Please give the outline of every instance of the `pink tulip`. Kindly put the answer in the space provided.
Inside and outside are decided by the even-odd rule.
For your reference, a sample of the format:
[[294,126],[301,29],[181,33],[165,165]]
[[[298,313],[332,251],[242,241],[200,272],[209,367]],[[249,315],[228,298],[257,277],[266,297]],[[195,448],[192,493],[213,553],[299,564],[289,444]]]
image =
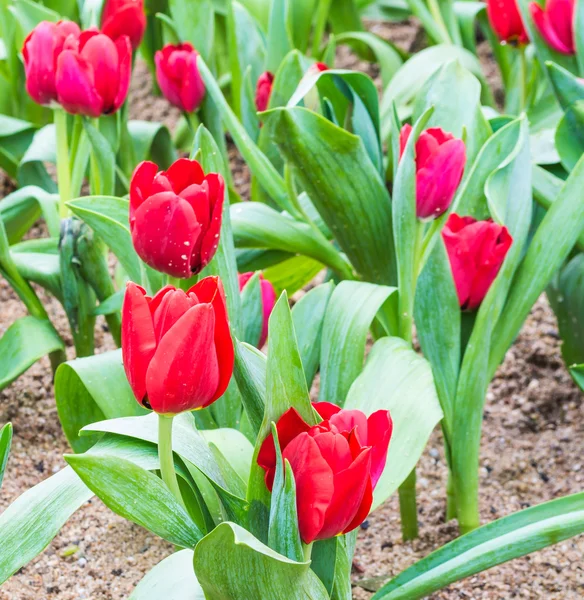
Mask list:
[[257,111],[260,112],[267,110],[272,90],[274,80],[274,76],[271,72],[265,71],[259,78],[257,82],[256,89],[255,102]]
[[[276,302],[276,293],[273,286],[270,281],[264,279],[263,275],[260,275],[260,280],[262,307],[263,313],[262,329],[258,346],[260,348],[264,347],[268,334],[268,324],[270,315]],[[238,275],[240,292],[245,286],[255,273],[252,272],[241,274]]]
[[572,55],[576,53],[575,40],[575,10],[576,4],[575,0],[548,0],[545,9],[539,4],[535,2],[530,3],[529,7],[535,26],[542,37],[550,47],[561,54]]

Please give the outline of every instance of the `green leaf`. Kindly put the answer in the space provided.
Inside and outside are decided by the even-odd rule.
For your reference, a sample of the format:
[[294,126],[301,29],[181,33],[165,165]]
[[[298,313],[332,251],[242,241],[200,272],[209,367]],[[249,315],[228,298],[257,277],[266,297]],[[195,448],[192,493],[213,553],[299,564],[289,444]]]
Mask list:
[[272,491],[268,539],[269,547],[290,559],[300,562],[304,561],[304,554],[298,526],[298,516],[296,498],[296,491],[294,475],[288,460],[283,461],[275,422],[271,426],[276,452],[276,468]]
[[134,249],[129,228],[129,200],[107,196],[90,196],[76,199],[66,203],[72,212],[79,217],[93,229],[105,242],[120,261],[131,280],[140,282],[142,278],[140,260]]
[[57,370],[55,378],[55,399],[60,420],[65,434],[73,450],[78,453],[86,450],[96,442],[99,436],[78,435],[81,429],[86,426],[107,419],[148,414],[146,410],[139,405],[127,381],[122,362],[121,349],[67,362],[61,365]]
[[15,0],[8,9],[22,28],[22,33],[26,36],[42,21],[57,22],[61,17],[58,13],[38,3],[31,0]]
[[114,193],[115,187],[115,154],[109,141],[100,130],[93,126],[89,119],[84,119],[83,122],[84,129],[90,142],[92,150],[92,154],[97,165],[97,171],[92,170],[91,179],[92,193],[106,195]]
[[323,117],[302,108],[275,109],[266,115],[266,123],[286,160],[295,166],[299,181],[329,228],[357,271],[368,280],[380,283],[391,283],[395,281],[395,270],[392,239],[391,211],[389,196],[382,179],[368,156],[361,138],[338,127]]
[[35,131],[35,126],[25,121],[4,115],[0,115],[0,167],[6,171],[10,177],[16,178],[20,161],[25,154],[27,149],[30,145]]
[[21,186],[30,185],[35,185],[49,192],[53,193],[57,192],[57,185],[47,171],[46,163],[56,164],[56,132],[55,125],[51,124],[40,129],[35,133],[22,158],[18,165],[18,170],[16,176],[18,181]]
[[49,233],[53,237],[58,237],[60,232],[60,221],[57,208],[57,197],[36,186],[25,186],[5,196],[0,205],[0,214],[7,232],[9,243],[13,244],[20,241],[42,214],[46,221]]
[[353,281],[343,281],[335,288],[327,308],[322,332],[320,385],[319,400],[330,402],[343,406],[350,388],[362,369],[367,335],[373,319],[387,299],[395,292],[395,288]]
[[259,202],[242,202],[233,206],[231,210],[231,217],[235,245],[239,248],[259,248],[274,249],[292,253],[305,255],[323,263],[340,273],[346,273],[349,267],[339,254],[325,238],[319,236],[312,227],[305,223],[302,223]]
[[7,329],[0,339],[0,389],[4,388],[17,378],[42,357],[56,350],[64,350],[64,343],[48,319],[42,319],[32,316],[27,316],[17,320]]
[[[272,600],[328,600],[328,595],[317,576],[309,569],[309,562],[295,562],[277,553],[266,546],[246,530],[232,523],[225,522],[221,524],[201,540],[195,549],[194,565],[197,578],[204,591],[206,600],[224,600],[228,598],[268,598]],[[242,574],[253,574],[253,576],[242,576]]]
[[176,160],[177,155],[172,143],[171,135],[167,127],[159,123],[135,120],[128,121],[128,129],[133,143],[137,163],[149,159],[156,163],[162,169],[167,169]]
[[318,0],[300,0],[292,1],[288,0],[287,5],[287,20],[288,28],[292,41],[294,47],[305,53],[307,50],[315,11],[317,6]]
[[5,470],[8,460],[12,439],[12,427],[11,423],[6,423],[0,430],[0,488],[1,488]]
[[112,510],[123,517],[142,526],[175,545],[186,548],[193,548],[203,536],[195,523],[160,478],[130,461],[118,457],[86,455],[68,455],[64,458],[87,486]]
[[584,99],[565,109],[565,114],[561,120],[556,131],[555,140],[556,147],[563,166],[569,172],[575,167],[579,159],[584,153]]
[[286,55],[292,48],[292,43],[289,36],[289,32],[286,26],[286,14],[287,0],[272,0],[269,20],[267,44],[266,59],[266,70],[275,72]]
[[259,345],[263,324],[263,312],[262,297],[259,273],[255,273],[248,281],[241,292],[242,319],[243,323],[243,331],[242,335],[243,341],[257,347]]
[[[240,431],[230,428],[218,428],[210,430],[201,430],[201,434],[208,444],[214,445],[223,456],[229,465],[231,470],[229,474],[235,473],[245,485],[248,480],[252,462],[253,447],[249,441]],[[225,480],[229,479],[224,471],[223,473]]]
[[334,284],[331,282],[315,287],[302,297],[292,308],[292,317],[297,338],[298,346],[308,387],[310,387],[318,369],[320,362],[321,343],[323,326],[325,317],[331,296],[334,290]]
[[260,430],[264,415],[266,391],[266,357],[256,348],[244,343],[237,341],[235,345],[235,367],[234,374],[241,393],[243,404],[255,439]]
[[579,365],[575,365],[569,369],[575,381],[584,392],[584,364]]
[[173,20],[181,41],[191,43],[203,57],[204,60],[210,60],[214,41],[214,31],[215,23],[213,2],[210,0],[198,0],[194,2],[187,0],[169,0],[168,4],[170,10],[170,14]]
[[398,337],[381,338],[374,344],[362,374],[356,378],[348,394],[345,409],[359,409],[368,415],[380,409],[389,410],[393,421],[393,433],[390,445],[385,469],[375,489],[373,508],[379,506],[393,493],[412,471],[422,453],[433,430],[442,417],[442,412],[435,388],[430,364],[422,357],[412,350],[408,343]]
[[[63,298],[59,255],[53,252],[53,248],[47,248],[37,247],[31,243],[39,240],[27,240],[27,241],[16,245],[12,247],[11,256],[14,264],[21,276],[28,281],[36,283],[48,291],[61,301]],[[51,238],[51,242],[55,242],[55,250],[59,239]]]
[[290,297],[310,283],[323,269],[324,265],[320,262],[313,259],[302,256],[296,256],[283,261],[272,267],[269,267],[264,270],[264,278],[271,282],[277,294],[285,290]]
[[193,568],[193,560],[194,552],[189,549],[184,549],[169,556],[156,565],[140,582],[131,594],[128,600],[159,600],[163,598],[167,600],[205,600],[205,595],[196,578]]
[[374,595],[373,600],[414,600],[425,597],[451,583],[488,569],[512,559],[560,542],[584,531],[584,494],[580,493],[555,500],[521,511],[495,521],[453,541],[429,555],[393,579]]

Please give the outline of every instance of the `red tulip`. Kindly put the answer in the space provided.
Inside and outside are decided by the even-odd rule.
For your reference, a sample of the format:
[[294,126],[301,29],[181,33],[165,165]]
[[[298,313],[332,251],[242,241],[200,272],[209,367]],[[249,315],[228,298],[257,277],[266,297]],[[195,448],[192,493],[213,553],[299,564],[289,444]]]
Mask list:
[[162,289],[152,298],[148,297],[144,289],[132,282],[127,285],[122,311],[122,350],[124,367],[129,382],[138,403],[160,414],[171,415],[206,407],[223,395],[230,381],[233,369],[234,353],[222,284],[218,277],[208,277],[201,280],[187,292],[168,286]]
[[548,0],[544,9],[536,2],[530,3],[529,7],[532,18],[537,29],[542,37],[550,47],[560,53],[567,55],[572,55],[576,53],[575,40],[575,12],[576,4],[575,0]]
[[310,66],[312,67],[309,68],[319,72],[323,72],[329,70],[329,69],[328,65],[322,62],[317,62]]
[[471,217],[462,217],[453,213],[449,218],[443,230],[442,234],[448,255],[460,305],[463,310],[473,310],[478,308],[496,277],[502,265],[513,240],[506,227],[497,224],[489,220],[485,221],[477,221]]
[[26,90],[35,102],[44,105],[57,101],[57,92],[55,81],[57,66],[57,61],[63,49],[66,40],[70,37],[74,39],[80,35],[80,29],[76,23],[69,21],[60,21],[56,23],[44,21],[36,26],[26,38],[22,49],[26,78]]
[[[343,410],[331,403],[317,403],[313,406],[325,420],[314,426],[308,425],[293,407],[284,413],[277,423],[278,438],[283,458],[289,461],[295,478],[300,536],[305,543],[328,538],[351,531],[360,525],[368,515],[372,502],[372,494],[385,465],[388,447],[392,432],[392,421],[388,411],[382,410],[375,412],[368,419],[360,410]],[[276,456],[273,436],[269,435],[262,444],[258,457],[258,463],[266,472],[266,486],[272,490],[276,465]]]
[[[447,210],[451,203],[462,178],[466,161],[466,154],[464,142],[439,128],[431,128],[422,132],[415,145],[416,163],[416,212],[419,219],[437,218]],[[402,127],[400,135],[400,159],[403,153],[412,130],[411,125],[407,124]]]
[[265,71],[259,78],[257,82],[255,100],[257,112],[261,112],[267,110],[272,90],[274,80],[274,76],[271,72]]
[[145,32],[146,26],[146,17],[144,11],[144,4],[143,0],[107,0],[104,7],[101,20],[102,24],[102,32],[107,35],[115,41],[124,35],[128,35],[133,49],[137,49],[141,42]]
[[225,190],[222,175],[212,173],[205,175],[199,163],[186,159],[179,159],[166,171],[157,172],[158,167],[154,163],[147,161],[140,163],[134,172],[130,184],[130,228],[135,249],[142,260],[156,270],[175,277],[188,278],[199,272],[211,261],[218,247]]
[[156,72],[157,81],[164,95],[169,102],[183,111],[190,113],[195,112],[203,101],[206,92],[204,83],[200,75],[197,64],[198,53],[189,42],[176,45],[167,45],[155,54]]
[[487,14],[492,28],[498,37],[500,41],[507,43],[526,44],[529,40],[522,18],[517,5],[517,0],[487,0]]
[[[263,347],[266,341],[268,333],[268,326],[269,318],[276,301],[276,293],[274,288],[270,281],[264,279],[263,275],[260,274],[260,281],[263,315],[262,329],[258,346],[259,348]],[[239,287],[241,291],[254,274],[253,272],[243,273],[238,275],[239,281]]]
[[78,38],[69,37],[57,61],[56,86],[59,103],[70,113],[98,117],[103,114],[110,114],[118,110],[125,101],[129,89],[131,70],[131,47],[129,38],[125,35],[114,41],[109,37],[95,30],[82,31]]

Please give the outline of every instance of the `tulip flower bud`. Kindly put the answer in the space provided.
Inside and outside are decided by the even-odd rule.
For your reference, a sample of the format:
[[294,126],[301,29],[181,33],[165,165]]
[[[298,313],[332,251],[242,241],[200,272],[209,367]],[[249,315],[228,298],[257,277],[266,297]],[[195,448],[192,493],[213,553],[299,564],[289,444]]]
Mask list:
[[180,158],[166,171],[157,172],[158,168],[153,162],[145,161],[137,166],[130,183],[130,228],[135,249],[141,259],[153,268],[174,277],[188,278],[202,270],[212,259],[218,247],[225,191],[224,181],[221,175],[212,173],[206,176],[198,162]]
[[76,39],[80,34],[80,29],[76,23],[69,21],[60,21],[56,23],[43,21],[32,30],[25,40],[22,51],[26,78],[26,88],[28,93],[35,102],[42,105],[46,105],[57,101],[57,91],[55,81],[58,59],[64,47],[66,39],[70,37]]
[[575,40],[575,16],[576,4],[575,0],[548,0],[544,9],[536,2],[531,2],[529,8],[532,18],[537,29],[542,37],[550,47],[561,54],[572,55],[576,53]]
[[119,38],[125,35],[129,37],[133,49],[136,50],[139,46],[145,33],[146,25],[146,16],[144,12],[144,4],[143,0],[107,0],[103,9],[102,18],[102,33],[108,36],[115,41]]
[[255,102],[257,111],[260,112],[267,110],[272,90],[274,80],[274,76],[271,72],[265,71],[258,79],[256,87]]
[[[270,281],[264,279],[263,275],[260,275],[260,279],[261,295],[263,315],[262,328],[258,347],[262,348],[266,341],[268,333],[268,324],[270,316],[277,299],[275,290]],[[252,271],[244,274],[238,274],[240,292],[245,286],[254,274]]]
[[57,62],[56,87],[59,102],[67,112],[96,118],[103,114],[111,114],[118,110],[126,99],[130,83],[131,67],[131,47],[129,38],[125,35],[114,41],[109,37],[94,30],[82,31],[78,38],[68,38]]
[[198,53],[189,42],[176,45],[167,45],[161,50],[157,51],[155,55],[156,73],[157,81],[162,92],[169,102],[183,111],[189,113],[197,111],[203,101],[206,92],[204,83],[200,75],[197,64]]
[[[419,219],[435,219],[446,211],[450,205],[462,178],[466,161],[466,152],[464,142],[439,128],[431,128],[421,133],[415,145],[416,165],[416,212]],[[407,124],[402,127],[400,135],[400,159],[403,153],[412,130],[411,125]]]
[[502,265],[513,240],[507,228],[490,221],[477,221],[471,217],[461,217],[453,212],[445,225],[442,234],[449,259],[455,285],[462,310],[474,310],[479,307],[496,277]]
[[233,371],[234,353],[222,284],[218,277],[207,277],[200,281],[186,292],[168,285],[151,298],[147,296],[144,289],[132,282],[128,283],[122,309],[122,352],[125,371],[137,401],[144,406],[160,414],[171,415],[206,407],[222,396],[228,385]]
[[517,0],[487,0],[487,13],[491,27],[501,42],[508,43],[514,43],[519,45],[526,44],[529,40],[517,4]]
[[[360,525],[366,518],[371,508],[373,491],[385,467],[389,442],[392,434],[392,423],[389,411],[381,410],[374,413],[368,418],[360,410],[343,410],[331,403],[314,403],[314,408],[324,420],[316,426],[309,426],[293,407],[282,415],[276,426],[283,459],[289,461],[295,480],[300,537],[307,544],[315,540],[331,538],[342,533],[348,533]],[[269,435],[263,443],[258,454],[258,463],[266,472],[265,478],[268,489],[272,489],[276,466],[276,455],[273,436]]]

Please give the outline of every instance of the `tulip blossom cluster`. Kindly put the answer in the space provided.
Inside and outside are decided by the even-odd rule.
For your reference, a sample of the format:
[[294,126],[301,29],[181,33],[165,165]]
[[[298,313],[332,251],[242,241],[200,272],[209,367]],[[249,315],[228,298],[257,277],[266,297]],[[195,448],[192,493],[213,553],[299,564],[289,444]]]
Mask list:
[[230,332],[223,288],[218,277],[208,277],[200,281],[186,292],[171,286],[164,287],[151,299],[142,287],[130,282],[127,287],[122,312],[122,349],[124,366],[132,391],[140,404],[162,415],[173,415],[206,407],[223,395],[231,378],[234,360],[234,349]]
[[[466,161],[466,149],[463,141],[444,131],[440,128],[430,128],[420,134],[415,146],[416,164],[416,213],[418,218],[423,220],[436,218],[445,212],[450,206],[463,175]],[[412,131],[411,125],[407,124],[402,128],[400,135],[400,159],[402,155]]]
[[[314,403],[314,408],[324,420],[317,425],[311,426],[305,422],[293,407],[282,415],[276,426],[282,457],[290,463],[295,480],[300,537],[308,544],[316,540],[331,538],[342,533],[348,533],[360,525],[366,518],[372,505],[373,491],[385,467],[388,448],[392,432],[392,423],[389,411],[379,410],[367,418],[360,410],[343,410],[332,403]],[[276,454],[273,436],[269,435],[263,443],[257,458],[258,463],[265,471],[265,479],[268,489],[272,489],[276,467]]]
[[225,191],[224,181],[221,175],[212,173],[206,176],[198,162],[180,158],[166,171],[159,171],[154,163],[146,161],[137,166],[130,183],[130,228],[134,247],[140,258],[154,269],[174,277],[187,278],[200,272],[212,259],[218,247]]
[[530,12],[536,27],[542,37],[550,47],[561,54],[572,55],[576,53],[575,40],[575,24],[576,20],[575,16],[576,4],[576,0],[548,0],[544,9],[538,2],[531,2],[529,6]]
[[[263,275],[260,275],[260,282],[262,309],[262,313],[263,317],[262,322],[262,328],[258,345],[259,349],[263,347],[267,339],[269,318],[277,299],[275,290],[270,281],[264,279]],[[238,277],[240,291],[242,291],[254,274],[252,271],[247,273],[239,274]]]
[[442,235],[449,259],[460,305],[463,310],[474,310],[478,308],[496,277],[512,244],[512,238],[507,228],[490,221],[478,221],[471,217],[461,217],[456,214],[451,214],[443,230]]
[[526,30],[517,4],[517,0],[488,0],[487,5],[487,13],[491,27],[501,42],[523,45],[529,41],[528,35]]

